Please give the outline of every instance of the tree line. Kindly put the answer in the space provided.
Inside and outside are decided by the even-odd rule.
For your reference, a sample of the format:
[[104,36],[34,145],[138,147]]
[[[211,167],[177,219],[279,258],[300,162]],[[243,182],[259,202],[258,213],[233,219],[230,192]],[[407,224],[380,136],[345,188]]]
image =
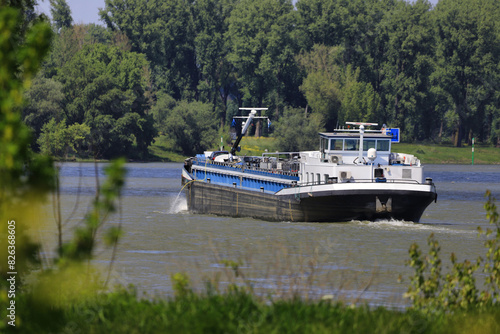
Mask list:
[[[158,136],[168,136],[182,154],[190,154],[216,145],[221,134],[227,133],[232,118],[241,106],[268,107],[267,116],[272,120],[275,136],[294,138],[341,126],[347,121],[367,121],[401,128],[403,141],[451,142],[457,147],[472,140],[500,145],[500,3],[496,0],[440,0],[436,6],[425,0],[410,2],[399,0],[189,0],[107,0],[99,13],[105,26],[74,24],[66,0],[51,0],[52,24],[55,35],[50,54],[26,95],[28,102],[23,109],[23,117],[34,133],[33,149],[61,156],[69,152],[106,158],[122,155],[134,158],[147,158],[147,149]],[[289,142],[281,139],[281,145],[291,149],[314,148],[315,140]],[[258,136],[267,128],[257,121],[253,130]]]

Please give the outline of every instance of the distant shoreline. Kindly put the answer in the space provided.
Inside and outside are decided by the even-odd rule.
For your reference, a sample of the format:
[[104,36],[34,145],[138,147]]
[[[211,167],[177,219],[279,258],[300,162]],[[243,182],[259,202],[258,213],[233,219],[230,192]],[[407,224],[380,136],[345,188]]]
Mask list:
[[[442,145],[418,143],[395,143],[392,147],[392,152],[403,152],[414,155],[420,160],[423,165],[428,164],[472,164],[472,146],[466,146],[458,148],[448,145]],[[255,138],[251,137],[242,142],[242,150],[241,155],[259,155],[267,149],[271,152],[275,150],[274,145],[274,138],[270,137]],[[493,165],[500,164],[500,148],[484,145],[475,145],[474,160],[474,164],[483,165]],[[146,160],[131,159],[127,162],[149,163],[147,162],[182,162],[188,157],[169,150],[160,150],[150,147],[150,158]],[[77,159],[73,158],[68,160],[60,159],[55,160],[61,162],[94,162],[94,159]],[[108,160],[98,160],[98,162],[108,162]]]

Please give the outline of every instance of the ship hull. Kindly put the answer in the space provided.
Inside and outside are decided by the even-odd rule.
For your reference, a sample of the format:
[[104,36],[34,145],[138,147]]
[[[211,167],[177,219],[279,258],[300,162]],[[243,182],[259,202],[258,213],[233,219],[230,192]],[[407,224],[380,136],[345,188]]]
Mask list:
[[249,217],[271,221],[314,222],[342,222],[356,220],[393,219],[418,222],[427,206],[436,199],[436,192],[428,191],[429,187],[422,185],[421,189],[417,186],[406,187],[390,185],[369,185],[365,187],[359,184],[354,187],[348,185],[317,187],[312,192],[307,189],[293,189],[280,193],[273,194],[198,181],[193,181],[186,185],[185,190],[189,210],[194,213],[211,214],[236,217]]

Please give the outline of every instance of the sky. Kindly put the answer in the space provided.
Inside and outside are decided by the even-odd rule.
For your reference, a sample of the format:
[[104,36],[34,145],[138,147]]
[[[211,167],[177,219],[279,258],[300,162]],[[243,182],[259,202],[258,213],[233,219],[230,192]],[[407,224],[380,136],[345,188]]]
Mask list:
[[[99,8],[104,8],[105,6],[104,0],[66,0],[71,9],[73,21],[75,24],[81,23],[88,24],[86,23],[104,24],[99,20],[99,16],[98,14]],[[39,6],[39,11],[46,13],[50,18],[50,5],[49,0],[38,0]],[[431,3],[435,5],[438,0],[430,0]],[[292,1],[296,3],[296,0]]]
[[[73,23],[77,24],[82,23],[86,24],[88,23],[103,24],[99,19],[98,13],[100,8],[104,8],[105,6],[104,0],[66,0],[71,9],[71,14],[73,19]],[[51,17],[50,12],[50,5],[49,0],[38,0],[39,6],[39,11],[44,13]]]

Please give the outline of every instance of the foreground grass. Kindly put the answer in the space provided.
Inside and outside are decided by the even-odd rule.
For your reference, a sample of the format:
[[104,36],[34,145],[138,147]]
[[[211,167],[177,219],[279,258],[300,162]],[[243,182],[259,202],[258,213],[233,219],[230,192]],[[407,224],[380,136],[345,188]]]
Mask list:
[[83,333],[403,333],[500,333],[500,308],[492,308],[486,311],[474,311],[449,314],[436,314],[428,315],[414,311],[397,311],[384,308],[352,307],[326,301],[310,302],[299,299],[270,302],[259,301],[250,294],[236,290],[223,295],[214,293],[202,295],[189,294],[169,300],[154,300],[138,299],[133,290],[115,292],[102,294],[90,300],[72,303],[64,307],[59,307],[37,304],[28,296],[24,296],[17,306],[17,315],[21,320],[16,329],[16,333],[48,333],[52,332]]

